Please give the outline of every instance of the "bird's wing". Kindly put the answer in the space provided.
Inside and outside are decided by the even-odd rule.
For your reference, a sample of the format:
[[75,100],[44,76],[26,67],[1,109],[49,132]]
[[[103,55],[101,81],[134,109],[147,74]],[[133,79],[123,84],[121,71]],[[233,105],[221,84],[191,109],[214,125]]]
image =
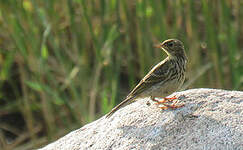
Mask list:
[[128,95],[127,97],[131,97],[136,96],[149,88],[157,83],[165,81],[170,77],[171,73],[172,73],[170,69],[172,64],[168,60],[168,58],[166,58],[166,59],[158,64],[154,67],[153,68],[139,83]]

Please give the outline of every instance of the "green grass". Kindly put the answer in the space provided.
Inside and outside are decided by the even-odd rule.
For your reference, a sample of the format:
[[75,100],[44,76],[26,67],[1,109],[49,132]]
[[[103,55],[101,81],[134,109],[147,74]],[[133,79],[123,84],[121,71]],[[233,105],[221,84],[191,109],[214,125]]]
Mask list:
[[[156,49],[152,46],[168,38],[177,38],[184,42],[189,61],[187,78],[184,88],[219,88],[233,90],[243,90],[243,47],[242,38],[243,30],[242,26],[243,22],[243,2],[239,0],[196,1],[192,0],[165,1],[127,0],[122,1],[112,0],[12,0],[0,1],[0,149],[15,148],[35,148],[50,142],[70,131],[96,119],[108,112],[113,106],[120,102],[143,76],[157,63],[166,56],[160,49]],[[11,144],[7,141],[11,139]]]

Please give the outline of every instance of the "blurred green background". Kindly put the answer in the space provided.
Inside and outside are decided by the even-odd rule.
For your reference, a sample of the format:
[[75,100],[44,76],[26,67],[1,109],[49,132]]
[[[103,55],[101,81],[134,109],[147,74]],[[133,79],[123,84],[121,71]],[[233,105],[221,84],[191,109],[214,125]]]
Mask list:
[[189,61],[187,76],[183,89],[194,88],[218,88],[232,90],[243,90],[243,0],[237,0],[166,0],[119,0],[12,0],[0,0],[0,149],[30,149],[42,146],[56,139],[77,128],[102,116],[123,99],[126,95],[153,66],[166,57],[166,53],[152,46],[169,38],[177,38],[184,42]]

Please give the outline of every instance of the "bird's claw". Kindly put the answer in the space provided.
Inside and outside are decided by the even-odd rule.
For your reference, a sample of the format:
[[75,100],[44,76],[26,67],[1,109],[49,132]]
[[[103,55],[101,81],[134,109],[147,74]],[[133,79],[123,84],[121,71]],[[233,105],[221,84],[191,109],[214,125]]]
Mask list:
[[169,109],[176,109],[184,106],[184,104],[179,105],[175,105],[179,102],[177,101],[176,101],[172,104],[166,104],[166,103],[174,101],[174,100],[178,98],[175,96],[174,96],[170,98],[163,98],[163,100],[158,100],[154,98],[156,97],[151,97],[152,100],[156,102],[156,104],[159,104],[157,105],[162,104],[165,106],[160,106],[158,107],[164,110]]

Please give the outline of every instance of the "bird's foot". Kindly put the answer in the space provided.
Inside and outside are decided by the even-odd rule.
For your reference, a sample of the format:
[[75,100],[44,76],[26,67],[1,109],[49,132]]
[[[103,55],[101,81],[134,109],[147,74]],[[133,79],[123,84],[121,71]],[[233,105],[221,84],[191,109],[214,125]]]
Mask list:
[[173,102],[172,101],[178,98],[175,96],[174,96],[170,98],[165,98],[167,97],[163,98],[169,102]]
[[169,102],[171,102],[176,99],[178,98],[175,96],[174,96],[170,98],[163,98],[162,100],[158,100],[154,97],[150,96],[152,97],[150,98],[158,104],[163,104]]

